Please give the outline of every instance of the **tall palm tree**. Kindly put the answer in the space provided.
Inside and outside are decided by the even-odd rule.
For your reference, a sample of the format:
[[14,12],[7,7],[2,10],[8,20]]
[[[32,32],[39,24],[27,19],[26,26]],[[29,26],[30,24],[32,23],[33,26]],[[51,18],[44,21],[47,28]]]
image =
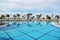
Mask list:
[[2,19],[5,19],[5,16],[3,15],[1,15]]
[[40,19],[42,15],[41,13],[40,15],[36,15],[38,20],[39,19]]
[[34,17],[34,16],[32,16],[31,18],[33,21]]
[[30,13],[27,14],[27,19],[31,19],[30,18],[32,14]]
[[51,17],[48,15],[46,15],[46,24],[48,25],[51,20]]
[[[0,19],[5,19],[5,16],[3,15],[1,15]],[[2,21],[0,21],[0,25],[3,25],[5,23]]]
[[[0,21],[0,26],[2,23],[2,21]],[[3,19],[1,16],[0,19]]]
[[16,19],[16,15],[13,15],[14,19]]
[[46,14],[46,19],[49,20],[51,20],[51,17],[47,15]]
[[34,20],[34,16],[33,17],[32,15],[31,20]]
[[20,15],[18,12],[16,15],[18,18],[19,20]]
[[55,19],[59,19],[59,15],[57,15],[56,14]]
[[34,16],[32,16],[31,19],[34,19]]
[[35,15],[37,16],[37,19],[39,19],[39,15]]
[[27,15],[27,22],[28,24],[26,25],[30,25],[29,22],[30,21],[32,20],[30,19],[32,15],[33,14],[29,13]]
[[59,19],[59,15],[56,15],[55,17],[57,24],[59,21],[58,22]]
[[10,15],[8,14],[6,14],[6,18],[7,16],[9,20]]
[[0,19],[3,19],[1,16]]
[[38,21],[37,25],[40,25],[40,22],[42,14],[36,15],[37,17],[37,21]]

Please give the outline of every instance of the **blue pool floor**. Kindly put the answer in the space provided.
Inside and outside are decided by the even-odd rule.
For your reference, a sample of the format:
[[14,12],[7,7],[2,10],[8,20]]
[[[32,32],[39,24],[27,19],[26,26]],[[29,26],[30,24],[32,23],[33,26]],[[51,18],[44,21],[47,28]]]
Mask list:
[[14,25],[13,24],[7,27],[1,28],[0,29],[4,29],[2,30],[0,30],[0,40],[60,40],[60,28],[58,28],[50,24],[51,23],[47,24],[43,23],[39,24],[34,23],[30,22],[32,23],[27,24],[29,23],[25,24],[18,24],[18,23]]

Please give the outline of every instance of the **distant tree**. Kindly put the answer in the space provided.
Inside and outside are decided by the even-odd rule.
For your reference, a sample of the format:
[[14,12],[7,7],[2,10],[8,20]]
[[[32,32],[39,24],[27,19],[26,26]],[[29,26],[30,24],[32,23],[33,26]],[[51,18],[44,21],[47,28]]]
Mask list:
[[34,16],[32,16],[31,19],[34,19]]
[[40,19],[42,15],[41,13],[40,15],[36,15],[38,20],[39,19]]
[[57,15],[56,14],[55,19],[59,19],[59,15]]
[[6,14],[6,18],[7,16],[9,20],[10,15],[8,14]]
[[2,19],[6,17],[3,15],[1,15]]
[[27,19],[30,19],[30,16],[33,14],[29,13],[27,15]]
[[46,19],[49,19],[50,21],[51,17],[47,15],[46,15]]
[[13,15],[14,19],[16,19],[16,15]]
[[16,14],[18,18],[19,20],[20,14],[19,13]]

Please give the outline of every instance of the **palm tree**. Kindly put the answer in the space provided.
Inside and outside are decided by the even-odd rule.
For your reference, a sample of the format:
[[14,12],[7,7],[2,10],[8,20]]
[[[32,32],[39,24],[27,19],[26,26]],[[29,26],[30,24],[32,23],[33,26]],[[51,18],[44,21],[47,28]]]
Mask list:
[[32,14],[30,13],[27,14],[27,19],[29,20]]
[[[2,23],[2,21],[0,21],[0,26]],[[1,16],[0,19],[3,19]]]
[[32,21],[34,18],[34,16],[32,16],[31,19]]
[[37,16],[37,19],[39,19],[39,15],[35,15]]
[[16,15],[13,15],[14,19],[16,19]]
[[[1,15],[0,19],[5,19],[5,16],[3,15]],[[0,21],[0,25],[3,25],[5,23],[2,21]]]
[[1,16],[0,19],[3,19]]
[[2,19],[5,19],[5,16],[3,15],[1,15]]
[[56,15],[55,18],[58,24],[59,20],[58,22],[59,18],[59,15]]
[[31,19],[34,19],[34,16],[32,16]]
[[18,18],[19,20],[20,15],[18,12],[16,15]]
[[32,16],[31,19],[34,23],[34,16]]
[[38,21],[37,25],[40,25],[41,27],[40,22],[42,14],[40,14],[35,16],[37,16],[37,21]]
[[37,20],[41,20],[40,19],[42,15],[42,14],[38,15],[35,16],[37,16]]
[[55,19],[59,19],[59,15],[57,15],[56,14]]
[[46,15],[46,24],[48,25],[51,20],[51,17],[48,15]]
[[6,14],[6,18],[7,16],[9,20],[10,15],[8,14]]
[[49,20],[51,20],[51,17],[47,15],[46,14],[46,19]]
[[27,22],[28,24],[26,25],[30,25],[29,22],[30,21],[32,20],[30,19],[32,15],[33,14],[29,13],[27,15]]

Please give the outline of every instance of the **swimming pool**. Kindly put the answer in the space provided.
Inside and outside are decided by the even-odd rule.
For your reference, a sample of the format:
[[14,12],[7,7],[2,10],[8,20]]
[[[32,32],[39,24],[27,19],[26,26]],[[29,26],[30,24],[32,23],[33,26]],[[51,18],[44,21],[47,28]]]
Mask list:
[[19,22],[20,23],[16,22],[18,23],[13,23],[4,27],[0,28],[0,40],[52,40],[50,39],[55,40],[60,40],[60,28],[56,27],[51,24],[51,21],[50,23],[48,22],[49,23],[43,22],[39,22],[41,23],[35,22],[25,22],[27,23]]

